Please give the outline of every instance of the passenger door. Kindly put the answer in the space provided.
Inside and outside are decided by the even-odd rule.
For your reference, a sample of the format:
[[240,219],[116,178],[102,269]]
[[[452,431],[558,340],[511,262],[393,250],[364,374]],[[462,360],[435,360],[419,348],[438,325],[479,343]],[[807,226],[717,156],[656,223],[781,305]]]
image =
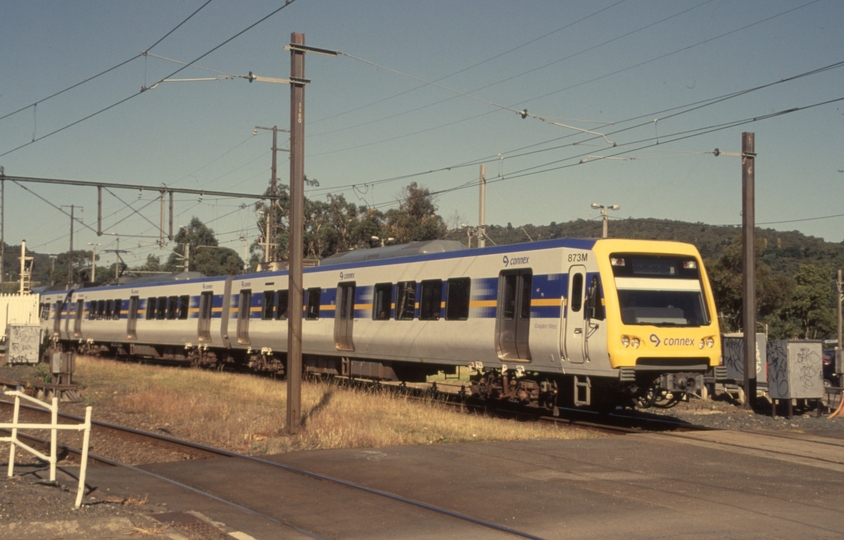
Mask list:
[[245,289],[240,291],[239,302],[239,306],[237,324],[237,339],[239,344],[246,345],[250,345],[249,330],[249,324],[251,313],[251,303],[252,293],[250,289]]
[[335,345],[336,349],[342,351],[354,351],[353,332],[354,315],[355,293],[356,287],[354,282],[338,284],[337,291],[337,302],[335,314],[335,325],[334,329]]
[[529,268],[511,271],[504,271],[500,273],[499,278],[496,333],[498,356],[503,360],[512,360],[529,361],[531,358],[529,346],[530,316],[532,280],[532,272]]
[[586,274],[586,268],[581,265],[571,266],[569,271],[568,290],[565,324],[565,349],[564,354],[567,360],[572,363],[582,363],[586,360],[585,337],[585,327],[584,290]]

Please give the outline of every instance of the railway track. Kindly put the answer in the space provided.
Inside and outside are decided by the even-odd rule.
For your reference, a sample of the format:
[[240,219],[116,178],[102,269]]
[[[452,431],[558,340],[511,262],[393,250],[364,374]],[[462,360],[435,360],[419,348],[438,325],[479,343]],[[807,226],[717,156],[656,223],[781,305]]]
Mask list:
[[[92,420],[92,429],[113,433],[120,437],[128,437],[135,442],[146,440],[162,447],[178,448],[181,453],[192,455],[192,459],[215,458],[237,459],[285,473],[301,476],[313,481],[326,482],[338,487],[422,509],[440,516],[466,522],[481,528],[495,531],[511,536],[534,539],[539,537],[507,527],[434,505],[365,486],[338,478],[313,472],[268,460],[182,440],[167,436],[126,427]],[[315,538],[321,537],[286,521],[225,498],[168,477],[97,454],[88,452],[89,465],[122,467],[186,489],[192,492],[238,509],[242,511]],[[18,436],[36,447],[49,448],[49,441],[19,432]],[[59,451],[68,456],[73,456],[78,464],[81,457],[81,449],[60,443]],[[22,412],[33,416],[48,415],[39,409],[21,405]],[[80,421],[79,417],[60,413],[58,417],[70,421]],[[0,404],[11,405],[8,401],[0,401]]]

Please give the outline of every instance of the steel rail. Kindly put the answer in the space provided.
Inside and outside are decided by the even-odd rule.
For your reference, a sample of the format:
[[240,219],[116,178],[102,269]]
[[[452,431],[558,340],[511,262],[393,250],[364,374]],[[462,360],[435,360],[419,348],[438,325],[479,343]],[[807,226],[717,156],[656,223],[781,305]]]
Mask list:
[[[389,492],[368,487],[348,481],[255,457],[208,446],[167,436],[103,422],[91,420],[93,425],[159,440],[192,448],[227,457],[238,458],[281,469],[294,474],[328,482],[393,500],[421,508],[487,528],[515,536],[537,540],[542,538],[530,534],[439,507],[428,503],[411,499]],[[122,466],[197,492],[248,511],[250,510],[235,503],[221,499],[181,483],[141,469],[99,456],[96,456],[97,461],[118,466]],[[73,415],[59,413],[60,417],[73,420],[78,418]],[[61,445],[64,450],[71,452],[70,448],[65,445]],[[294,527],[289,524],[278,522],[284,525]],[[74,453],[81,452],[73,448]],[[263,514],[251,511],[257,515]],[[275,519],[267,516],[271,520]]]

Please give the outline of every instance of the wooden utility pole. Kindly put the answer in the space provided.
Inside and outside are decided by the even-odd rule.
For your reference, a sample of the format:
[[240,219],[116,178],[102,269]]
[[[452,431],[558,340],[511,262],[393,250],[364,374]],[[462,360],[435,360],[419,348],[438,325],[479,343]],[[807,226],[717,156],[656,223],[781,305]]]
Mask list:
[[837,291],[837,309],[838,321],[837,330],[837,340],[835,358],[835,370],[838,370],[841,365],[840,359],[842,352],[842,335],[844,323],[844,317],[842,313],[842,300],[844,300],[844,276],[842,276],[842,270],[839,269],[837,273],[837,279],[836,283]]
[[290,226],[288,288],[288,333],[287,366],[288,393],[287,404],[287,428],[289,435],[298,433],[301,422],[302,335],[303,295],[303,271],[304,175],[304,128],[305,124],[304,89],[309,82],[305,77],[305,53],[309,52],[337,56],[339,52],[305,46],[305,34],[292,33],[289,48],[291,55],[291,75],[289,81],[291,90],[290,117],[290,199],[289,222]]
[[[75,216],[74,218],[75,205],[63,205],[60,207],[65,208],[69,207],[71,211],[70,214],[70,240],[68,264],[68,271],[67,284],[69,288],[73,282],[73,244],[74,228],[74,224]],[[79,209],[84,211],[83,206]]]
[[[269,242],[268,246],[269,250],[269,261],[273,263],[276,259],[276,244],[275,235],[276,231],[275,212],[276,201],[270,198],[270,206],[268,215],[267,234]],[[273,197],[277,195],[277,136],[278,131],[277,126],[273,126],[273,138],[271,176],[271,194]]]
[[743,323],[745,364],[744,375],[744,389],[746,396],[744,407],[750,409],[755,405],[757,384],[756,373],[756,301],[755,278],[755,184],[755,133],[745,132],[742,135],[742,206],[743,242],[742,249],[743,271]]
[[[304,187],[304,142],[305,52],[291,47],[290,106],[290,210],[289,271],[287,373],[288,390],[286,423],[289,435],[298,433],[301,422],[302,337],[303,293],[302,282]],[[305,34],[291,33],[291,45],[304,45]]]

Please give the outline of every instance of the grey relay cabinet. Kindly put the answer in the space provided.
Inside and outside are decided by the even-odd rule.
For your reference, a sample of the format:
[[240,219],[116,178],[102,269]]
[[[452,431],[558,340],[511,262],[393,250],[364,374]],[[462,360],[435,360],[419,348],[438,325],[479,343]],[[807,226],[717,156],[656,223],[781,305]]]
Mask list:
[[821,399],[824,392],[822,370],[822,342],[809,340],[773,340],[768,342],[767,353],[769,396],[773,399]]

